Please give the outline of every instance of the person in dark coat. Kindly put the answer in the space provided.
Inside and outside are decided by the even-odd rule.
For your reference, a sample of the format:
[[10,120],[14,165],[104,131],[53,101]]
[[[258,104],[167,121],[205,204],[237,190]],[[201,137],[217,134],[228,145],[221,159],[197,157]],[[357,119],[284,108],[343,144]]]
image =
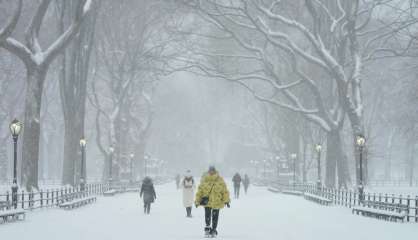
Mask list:
[[140,197],[143,198],[144,204],[144,212],[145,214],[149,214],[150,213],[151,203],[153,203],[154,202],[156,198],[156,194],[154,186],[151,178],[149,177],[145,177],[142,183],[140,194]]
[[239,173],[236,173],[233,177],[232,182],[233,180],[234,191],[234,195],[237,200],[239,197],[240,187],[242,180],[242,179]]
[[243,182],[245,193],[246,194],[247,194],[248,188],[250,184],[250,180],[248,175],[246,174],[245,174]]

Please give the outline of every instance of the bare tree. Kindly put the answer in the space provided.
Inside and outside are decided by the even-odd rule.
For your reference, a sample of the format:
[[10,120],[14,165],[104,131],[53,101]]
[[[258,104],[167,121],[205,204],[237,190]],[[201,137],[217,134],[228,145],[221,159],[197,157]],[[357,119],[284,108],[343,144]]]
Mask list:
[[[273,1],[243,0],[231,2],[225,2],[213,0],[205,1],[183,1],[194,12],[195,20],[208,27],[186,33],[200,39],[214,39],[221,42],[232,41],[241,50],[232,52],[227,49],[209,49],[193,45],[188,47],[191,54],[178,62],[184,62],[184,68],[193,69],[201,74],[233,81],[248,89],[257,99],[289,110],[302,115],[305,119],[319,125],[327,134],[327,157],[326,182],[328,186],[334,186],[338,174],[339,186],[345,186],[350,180],[347,157],[344,152],[341,131],[347,115],[350,122],[354,140],[357,135],[364,135],[363,108],[361,85],[364,62],[377,46],[369,42],[367,46],[362,47],[359,38],[381,39],[414,22],[407,20],[390,28],[368,25],[375,9],[387,3],[373,1],[364,3],[359,1]],[[224,71],[215,68],[206,59],[227,58],[232,62],[239,62],[245,69],[235,66]],[[387,35],[370,37],[372,31],[385,31]],[[363,32],[367,26],[369,31]]]
[[[61,101],[64,118],[65,129],[64,144],[64,150],[63,171],[62,180],[63,184],[69,184],[74,185],[81,176],[81,165],[77,164],[80,158],[79,143],[80,138],[85,137],[84,128],[87,88],[87,79],[89,74],[91,54],[95,40],[96,21],[98,9],[95,6],[93,12],[86,18],[85,22],[80,29],[80,33],[76,36],[74,40],[67,48],[62,58],[60,78],[60,89]],[[64,33],[66,25],[72,21],[72,17],[77,11],[77,6],[76,2],[66,1],[62,1],[57,4],[59,17],[58,26],[61,35]],[[77,181],[74,175],[74,173],[77,177]],[[82,179],[86,179],[85,175]]]
[[12,16],[6,24],[6,25],[1,28],[0,29],[0,42],[5,41],[12,33],[17,24],[21,13],[22,7],[22,0],[18,0],[16,9],[15,10]]
[[0,43],[0,46],[6,49],[17,56],[24,63],[27,73],[27,84],[25,108],[25,118],[24,122],[25,130],[23,134],[23,140],[22,175],[21,173],[22,182],[28,190],[38,187],[38,172],[39,150],[40,126],[40,115],[42,92],[48,68],[53,60],[64,50],[78,31],[85,17],[89,11],[92,1],[90,0],[79,0],[77,8],[77,12],[71,24],[63,34],[59,36],[45,50],[41,46],[39,40],[40,29],[44,18],[50,4],[52,0],[42,0],[36,10],[34,15],[29,24],[25,34],[25,41],[21,42],[14,38],[10,37]]

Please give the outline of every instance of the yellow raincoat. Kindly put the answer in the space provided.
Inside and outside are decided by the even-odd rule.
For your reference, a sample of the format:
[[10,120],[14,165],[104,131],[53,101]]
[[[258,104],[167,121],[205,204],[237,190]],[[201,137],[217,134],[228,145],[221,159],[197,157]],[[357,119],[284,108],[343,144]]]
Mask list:
[[202,178],[196,194],[195,203],[198,206],[202,198],[209,195],[209,204],[204,207],[209,207],[215,209],[220,209],[224,207],[226,203],[230,202],[229,192],[225,183],[224,179],[217,173],[213,175],[207,174]]

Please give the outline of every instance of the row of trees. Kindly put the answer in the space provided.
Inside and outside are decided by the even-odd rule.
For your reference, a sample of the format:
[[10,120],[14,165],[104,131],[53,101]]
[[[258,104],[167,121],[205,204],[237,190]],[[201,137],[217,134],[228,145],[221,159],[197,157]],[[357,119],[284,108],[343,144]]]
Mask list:
[[[363,81],[367,80],[365,74],[365,69],[379,59],[404,56],[415,39],[411,34],[417,21],[415,1],[355,1],[303,0],[297,1],[255,0],[221,1],[214,0],[202,1],[181,1],[192,15],[195,22],[199,22],[199,28],[184,27],[181,31],[194,37],[197,41],[184,47],[188,49],[190,54],[185,58],[178,59],[178,63],[193,72],[234,82],[249,90],[255,98],[272,106],[279,107],[278,114],[285,115],[293,120],[288,125],[283,117],[275,124],[285,126],[285,131],[297,133],[298,137],[283,139],[285,149],[274,148],[273,151],[299,152],[300,137],[312,145],[322,140],[318,138],[310,140],[306,136],[317,127],[326,137],[326,185],[345,187],[351,182],[349,164],[353,163],[358,182],[359,156],[357,148],[353,147],[358,135],[369,136],[365,124],[363,92]],[[347,138],[343,134],[348,125],[351,130],[351,137]],[[351,143],[347,150],[344,143],[348,138]],[[347,155],[348,149],[353,149],[353,154]],[[290,133],[274,137],[290,136]]]
[[[59,92],[59,103],[61,108],[64,133],[63,140],[63,156],[55,156],[62,160],[62,184],[77,184],[81,176],[79,141],[82,137],[95,140],[103,157],[103,162],[108,165],[109,149],[110,145],[115,149],[114,166],[105,165],[104,174],[110,166],[115,169],[113,178],[118,178],[119,172],[125,168],[130,155],[134,152],[136,170],[143,158],[152,120],[152,101],[154,88],[162,73],[161,67],[174,51],[168,49],[168,43],[173,40],[164,30],[172,18],[169,10],[173,6],[162,1],[139,1],[49,0],[43,0],[39,2],[24,2],[20,0],[2,3],[5,10],[9,9],[0,30],[1,60],[11,65],[2,65],[2,78],[1,98],[10,98],[8,92],[13,94],[13,100],[4,101],[1,122],[4,127],[11,118],[24,114],[24,127],[22,147],[21,182],[28,190],[38,187],[39,172],[43,167],[38,165],[44,161],[48,152],[52,152],[53,146],[59,146],[58,142],[51,139],[43,146],[50,136],[42,137],[41,124],[45,123],[45,117],[50,118],[58,113],[48,113],[48,97]],[[26,80],[24,84],[13,82],[19,77],[11,77],[4,74],[20,76],[26,71]],[[9,105],[19,106],[17,99],[24,98],[24,102],[20,108]],[[48,149],[46,154],[42,154],[40,147]],[[7,150],[3,149],[3,159],[7,157]],[[49,87],[59,84],[58,89]],[[53,127],[50,131],[59,131]],[[96,126],[90,131],[89,126]]]

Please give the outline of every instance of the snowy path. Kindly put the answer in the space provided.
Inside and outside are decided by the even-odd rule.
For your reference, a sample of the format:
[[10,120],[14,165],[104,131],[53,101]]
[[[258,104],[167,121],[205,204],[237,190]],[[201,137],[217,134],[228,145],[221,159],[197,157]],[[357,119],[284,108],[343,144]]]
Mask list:
[[[175,190],[174,183],[156,187],[158,198],[151,211],[151,215],[145,217],[137,194],[129,193],[109,198],[100,197],[96,204],[70,211],[58,209],[48,209],[29,212],[26,221],[0,225],[0,238],[10,240],[103,240],[129,240],[133,239],[170,240],[203,239],[203,208],[193,209],[194,218],[190,219],[185,218],[185,211],[182,206],[181,197],[181,191]],[[337,207],[323,207],[298,197],[271,193],[262,188],[252,187],[248,195],[239,200],[233,201],[231,208],[222,210],[220,218],[218,239],[233,240],[274,240],[278,239],[289,240],[340,240],[401,239],[405,238],[414,239],[418,234],[418,224],[410,224],[390,223],[352,215],[349,209]]]

